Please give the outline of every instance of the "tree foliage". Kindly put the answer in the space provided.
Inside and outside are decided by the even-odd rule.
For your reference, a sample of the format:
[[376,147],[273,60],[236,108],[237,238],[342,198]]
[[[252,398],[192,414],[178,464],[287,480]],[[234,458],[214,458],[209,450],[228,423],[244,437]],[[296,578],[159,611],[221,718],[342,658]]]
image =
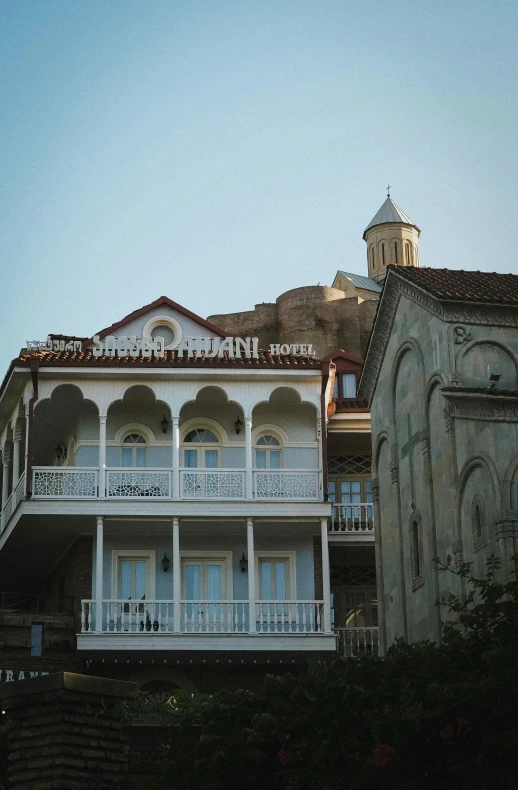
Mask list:
[[395,642],[384,659],[369,655],[356,659],[336,659],[330,663],[314,661],[304,673],[279,677],[268,676],[261,691],[223,690],[196,703],[179,695],[164,713],[167,726],[157,780],[147,786],[159,790],[226,790],[230,788],[255,790],[418,790],[422,788],[500,790],[517,787],[518,751],[518,583],[514,580],[504,584],[497,581],[498,561],[492,557],[488,559],[486,578],[476,578],[469,563],[454,569],[450,560],[440,568],[464,579],[468,593],[464,600],[454,595],[441,602],[455,617],[455,622],[444,624],[442,644]]

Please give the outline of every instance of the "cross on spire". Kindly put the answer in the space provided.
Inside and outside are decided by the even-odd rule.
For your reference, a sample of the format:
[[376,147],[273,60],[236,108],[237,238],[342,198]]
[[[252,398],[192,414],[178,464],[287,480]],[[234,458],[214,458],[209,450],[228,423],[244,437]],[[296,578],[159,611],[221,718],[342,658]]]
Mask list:
[[390,197],[390,190],[391,186],[389,183],[386,188],[387,190],[387,197]]
[[408,413],[407,418],[408,441],[403,447],[401,453],[402,458],[409,456],[410,472],[411,494],[412,499],[411,506],[414,510],[416,506],[415,485],[413,459],[413,449],[418,444],[421,439],[421,432],[417,431],[412,437],[411,428],[411,418]]

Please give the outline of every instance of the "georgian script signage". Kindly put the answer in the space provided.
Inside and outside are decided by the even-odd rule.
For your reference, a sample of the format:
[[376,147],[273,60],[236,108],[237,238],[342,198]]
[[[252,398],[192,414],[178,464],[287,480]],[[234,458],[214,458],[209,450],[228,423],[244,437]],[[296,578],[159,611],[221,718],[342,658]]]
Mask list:
[[[242,356],[248,359],[259,359],[259,341],[257,337],[252,338],[228,337],[224,338],[204,337],[186,337],[178,345],[169,346],[181,354],[186,353],[188,358],[192,358],[195,352],[199,357],[202,353],[208,358],[221,358],[226,354],[230,359]],[[94,357],[100,357],[104,354],[109,357],[164,357],[166,352],[165,341],[163,337],[110,336],[100,339],[99,335],[94,335],[92,351]],[[45,341],[26,340],[28,350],[67,351],[82,351],[82,341],[76,340],[67,341],[49,338]],[[312,344],[278,344],[270,344],[270,354],[274,356],[291,354],[297,356],[316,356]]]
[[28,340],[26,342],[26,346],[27,350],[33,350],[40,351],[38,350],[57,351],[81,351],[82,347],[82,341],[77,340],[69,341],[54,339],[48,337],[46,341]]
[[23,670],[9,669],[0,669],[0,682],[10,682],[14,681],[27,679],[40,676],[47,675],[50,673],[48,672],[43,672]]
[[[230,358],[240,357],[243,353],[245,358],[259,358],[259,341],[257,337],[252,338],[228,337],[224,338],[204,337],[187,337],[173,348],[180,354],[186,353],[189,358],[202,353],[208,358],[222,357],[226,354]],[[165,343],[163,337],[142,337],[108,336],[101,340],[96,334],[93,338],[93,357],[99,357],[103,355],[123,357],[129,354],[130,357],[152,357],[165,357]],[[270,351],[271,355],[292,354],[302,356],[315,356],[312,344],[270,344]]]

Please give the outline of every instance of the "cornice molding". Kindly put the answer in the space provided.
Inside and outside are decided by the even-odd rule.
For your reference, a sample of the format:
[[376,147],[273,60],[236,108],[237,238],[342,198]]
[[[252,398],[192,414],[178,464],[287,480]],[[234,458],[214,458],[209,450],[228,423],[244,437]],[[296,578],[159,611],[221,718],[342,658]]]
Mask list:
[[454,391],[441,389],[442,395],[448,399],[448,416],[454,418],[501,422],[518,422],[518,390],[515,396],[504,395],[500,396],[493,394],[463,392],[462,390]]
[[358,397],[367,399],[370,406],[386,351],[400,299],[404,296],[434,316],[447,323],[456,323],[472,325],[518,328],[518,308],[506,305],[442,301],[415,285],[407,281],[393,271],[389,270],[373,327],[358,391]]

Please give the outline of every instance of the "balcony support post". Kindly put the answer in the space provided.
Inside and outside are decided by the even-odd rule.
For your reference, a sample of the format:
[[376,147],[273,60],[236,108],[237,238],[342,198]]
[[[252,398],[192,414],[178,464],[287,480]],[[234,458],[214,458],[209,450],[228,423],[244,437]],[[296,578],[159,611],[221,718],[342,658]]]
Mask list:
[[181,570],[180,559],[179,536],[179,518],[174,517],[173,520],[173,600],[174,604],[173,609],[173,631],[178,634],[181,629]]
[[322,518],[321,523],[322,564],[323,604],[323,629],[325,633],[331,633],[330,589],[330,568],[329,559],[328,536],[328,518]]
[[4,514],[4,510],[7,503],[8,496],[9,476],[10,457],[9,452],[4,445],[3,458],[3,467],[2,490],[1,513],[1,528],[3,529],[5,525],[4,522],[5,517]]
[[256,593],[255,570],[254,530],[254,523],[252,518],[247,518],[247,543],[248,565],[248,588],[249,610],[249,633],[256,633]]
[[[25,487],[27,491],[28,480],[27,482],[28,461],[29,449],[29,404],[27,403],[25,407],[25,435],[24,458],[24,463],[23,465],[26,476]],[[32,490],[32,483],[30,486],[30,490]],[[25,491],[24,496],[25,498]]]
[[253,497],[253,477],[252,473],[253,463],[252,440],[252,417],[245,416],[245,466],[246,470],[245,475],[245,496],[247,500],[251,500]]
[[180,453],[179,430],[179,416],[173,416],[172,419],[172,495],[175,500],[180,498],[180,477],[179,473],[180,463]]
[[98,481],[99,491],[98,495],[101,499],[106,497],[106,431],[107,415],[99,415],[99,476]]
[[19,477],[20,455],[21,433],[20,427],[17,426],[14,431],[13,438],[13,458],[12,481],[12,488],[14,492],[14,490],[18,481]]
[[102,614],[103,588],[103,522],[104,520],[102,516],[98,516],[97,519],[95,564],[96,569],[95,588],[95,610],[96,614],[95,621],[95,628],[96,632],[102,632],[103,619]]

